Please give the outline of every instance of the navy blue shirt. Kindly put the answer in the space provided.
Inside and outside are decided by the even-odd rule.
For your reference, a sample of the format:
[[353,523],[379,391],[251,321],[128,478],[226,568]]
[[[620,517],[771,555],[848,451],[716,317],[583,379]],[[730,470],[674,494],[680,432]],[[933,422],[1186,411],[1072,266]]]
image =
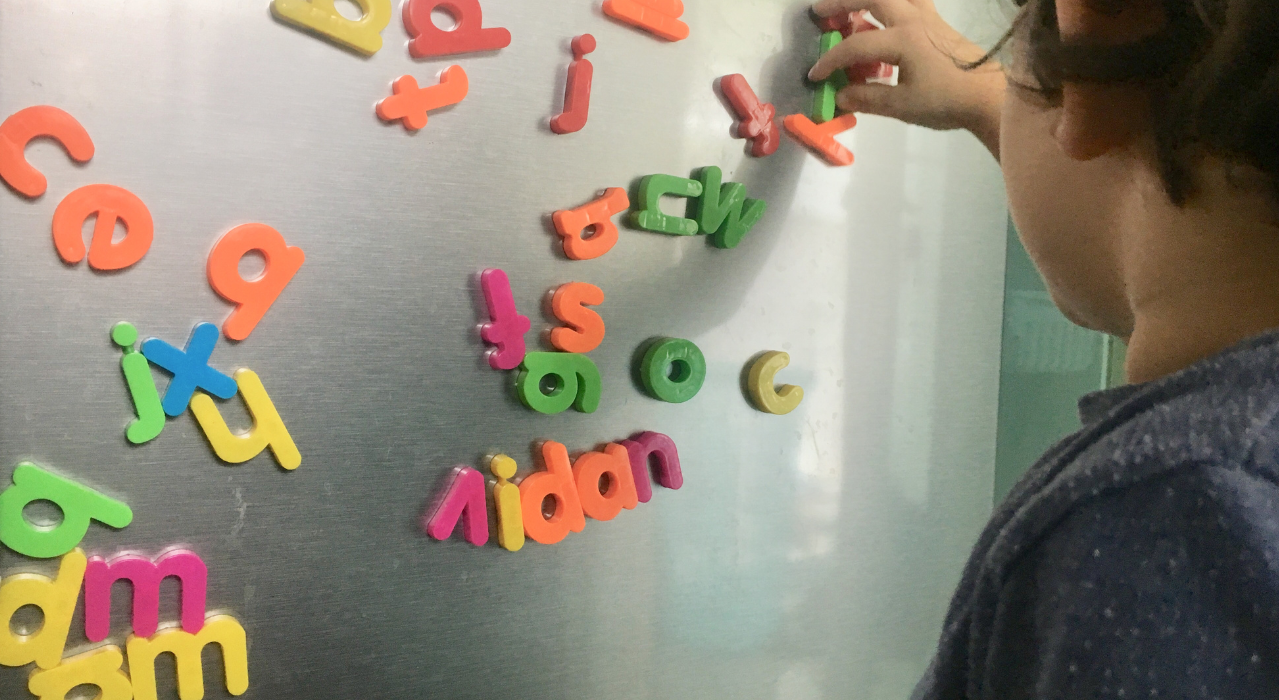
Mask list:
[[975,547],[947,615],[936,657],[912,696],[917,699],[1164,698],[1279,699],[1279,333],[1271,333],[1243,343],[1165,378],[1088,395],[1079,402],[1083,429],[1057,444],[1034,465],[997,509]]

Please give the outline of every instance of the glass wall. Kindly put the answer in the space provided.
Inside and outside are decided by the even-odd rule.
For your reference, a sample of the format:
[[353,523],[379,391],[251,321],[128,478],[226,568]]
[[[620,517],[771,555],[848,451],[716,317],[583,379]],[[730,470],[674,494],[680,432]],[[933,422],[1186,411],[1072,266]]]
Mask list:
[[1007,255],[994,498],[997,505],[1021,476],[1049,446],[1080,427],[1076,404],[1081,395],[1123,382],[1123,343],[1109,336],[1075,326],[1056,309],[1042,281],[1010,222],[1007,231]]

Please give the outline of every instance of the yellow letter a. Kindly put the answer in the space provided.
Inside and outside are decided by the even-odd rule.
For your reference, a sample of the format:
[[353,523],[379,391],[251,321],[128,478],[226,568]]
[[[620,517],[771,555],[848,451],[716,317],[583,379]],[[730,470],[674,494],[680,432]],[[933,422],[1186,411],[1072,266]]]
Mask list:
[[342,45],[367,55],[375,54],[382,46],[381,31],[388,25],[392,16],[392,5],[390,0],[353,0],[362,10],[362,17],[357,20],[347,19],[337,12],[334,0],[273,0],[271,7],[273,14],[285,21],[333,40]]

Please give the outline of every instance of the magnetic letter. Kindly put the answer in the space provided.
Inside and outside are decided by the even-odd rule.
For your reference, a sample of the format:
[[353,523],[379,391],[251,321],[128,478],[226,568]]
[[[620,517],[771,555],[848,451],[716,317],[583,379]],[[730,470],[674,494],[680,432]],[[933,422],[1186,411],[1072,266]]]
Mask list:
[[711,235],[712,244],[721,248],[732,248],[737,246],[741,240],[762,217],[766,209],[766,202],[745,198],[745,186],[739,183],[726,183],[721,186],[722,172],[717,166],[702,168],[699,179],[703,187],[703,194],[695,205],[697,222],[702,233]]
[[[83,552],[75,548],[62,558],[56,579],[52,580],[42,575],[24,573],[6,577],[0,587],[0,666],[22,666],[34,661],[41,669],[51,669],[59,665],[69,631],[85,570],[86,560]],[[41,608],[43,619],[41,628],[33,634],[25,635],[14,634],[11,627],[13,615],[20,607],[32,605]]]
[[[142,201],[129,191],[109,184],[96,184],[82,187],[71,192],[61,201],[55,210],[52,222],[52,233],[56,249],[64,262],[73,265],[84,259],[85,247],[82,238],[82,226],[89,217],[96,218],[88,256],[89,267],[98,270],[116,270],[128,267],[140,261],[149,249],[153,238],[153,221],[149,211]],[[126,236],[118,242],[113,242],[114,229],[117,220],[126,228]]]
[[[46,471],[30,462],[21,462],[13,469],[13,484],[0,493],[0,541],[18,553],[35,558],[54,558],[70,552],[77,546],[86,534],[91,520],[96,520],[116,529],[126,527],[132,520],[133,514],[128,506],[77,483]],[[24,518],[23,511],[28,504],[38,500],[52,501],[62,512],[62,522],[53,528],[38,527]]]
[[111,590],[114,582],[121,579],[129,579],[133,592],[132,633],[146,638],[156,633],[159,620],[160,586],[163,579],[170,576],[177,577],[181,583],[181,622],[183,630],[196,634],[204,625],[207,588],[207,567],[199,556],[190,551],[176,550],[167,553],[154,561],[143,556],[127,555],[112,559],[109,563],[101,557],[92,557],[88,562],[84,580],[85,602],[85,632],[90,642],[100,642],[110,635]]
[[165,415],[149,362],[142,354],[134,349],[137,336],[136,328],[130,323],[120,322],[113,327],[111,335],[114,342],[125,351],[121,359],[121,367],[138,417],[129,424],[126,430],[126,437],[132,444],[140,444],[150,441],[159,435],[165,425]]
[[57,141],[74,161],[84,163],[90,160],[94,153],[94,146],[88,134],[75,118],[63,110],[48,105],[39,105],[22,109],[6,118],[0,125],[0,178],[16,191],[29,198],[37,198],[47,190],[47,179],[26,160],[25,148],[32,139],[46,137]]
[[481,273],[480,282],[491,322],[481,326],[481,338],[495,347],[488,354],[488,362],[493,369],[508,370],[518,367],[525,357],[526,351],[524,336],[531,327],[530,320],[517,312],[508,277],[501,269],[488,269]]
[[[234,227],[218,241],[210,253],[207,264],[207,275],[210,284],[217,294],[238,307],[223,321],[222,330],[228,339],[240,341],[247,338],[302,265],[306,256],[300,248],[287,245],[282,236],[272,227],[259,223],[251,223]],[[265,268],[259,277],[251,281],[243,279],[239,274],[238,265],[242,257],[252,251],[260,252],[265,260]]]
[[[544,414],[557,414],[572,406],[581,413],[592,413],[599,407],[602,390],[602,381],[597,367],[587,356],[580,354],[552,352],[533,352],[526,355],[517,378],[517,392],[522,402],[529,408]],[[549,376],[555,377],[555,386],[548,391],[544,391],[541,385],[543,378]]]
[[467,466],[459,466],[454,468],[449,485],[423,520],[423,527],[429,536],[437,540],[446,540],[454,530],[458,520],[462,520],[464,538],[474,546],[484,546],[489,537],[484,477],[477,471]]
[[706,377],[706,364],[704,356],[697,346],[686,339],[662,338],[652,343],[641,359],[640,372],[643,386],[653,398],[673,403],[680,403],[690,400],[700,391]]
[[271,10],[277,18],[366,55],[375,54],[382,46],[381,31],[388,25],[392,16],[392,0],[352,0],[361,8],[362,16],[357,20],[347,19],[337,12],[334,0],[273,0]]
[[785,117],[783,123],[787,131],[794,137],[832,165],[841,166],[851,165],[854,161],[853,153],[835,140],[834,136],[854,127],[857,122],[855,113],[850,112],[835,118],[823,124],[817,125],[804,114],[795,114]]
[[[593,259],[605,255],[618,241],[618,229],[610,218],[631,206],[625,188],[606,188],[603,196],[577,209],[556,211],[553,215],[553,221],[558,234],[562,237],[563,250],[568,258],[575,260]],[[588,238],[582,237],[588,227],[593,227],[594,233]]]
[[679,489],[683,484],[681,465],[675,443],[666,435],[647,430],[621,442],[627,451],[638,500],[642,502],[649,502],[652,494],[649,473],[650,456],[657,459],[657,480],[664,488]]
[[[639,504],[627,449],[621,444],[608,444],[603,452],[588,452],[580,456],[573,465],[575,485],[584,514],[596,520],[605,521],[613,519],[622,508],[633,509]],[[608,478],[607,487],[601,491],[600,480],[606,474]]]
[[574,60],[569,66],[564,104],[564,111],[550,120],[550,127],[553,132],[559,134],[573,133],[584,127],[588,118],[589,104],[593,73],[593,65],[584,57],[596,49],[596,41],[591,34],[583,34],[573,39],[571,44]]
[[751,367],[748,374],[748,383],[749,391],[755,405],[760,411],[780,415],[786,414],[794,410],[802,401],[804,392],[801,387],[793,385],[785,385],[778,389],[774,388],[774,377],[777,371],[789,365],[789,356],[786,352],[773,351],[763,354]]
[[[828,78],[817,84],[815,92],[812,113],[812,121],[819,124],[829,121],[836,116],[836,96],[839,90],[848,84],[848,79],[845,72],[836,70]],[[823,33],[819,39],[819,58],[840,43],[843,37],[839,31],[829,31]]]
[[[548,440],[542,446],[542,457],[546,471],[536,472],[523,479],[519,486],[525,534],[530,538],[542,544],[554,544],[560,542],[570,532],[581,532],[586,526],[566,448],[563,444]],[[551,516],[544,515],[543,504],[547,497],[553,498],[555,505]]]
[[405,74],[392,83],[393,95],[378,102],[375,109],[377,116],[384,121],[400,120],[406,130],[415,131],[427,126],[429,111],[458,103],[465,98],[469,90],[468,76],[461,67],[454,65],[442,72],[439,84],[420,88],[415,78]]
[[632,226],[641,229],[674,235],[695,235],[699,232],[697,222],[691,219],[667,215],[662,212],[659,206],[661,196],[668,195],[680,197],[698,197],[702,195],[702,185],[694,180],[656,173],[642,178],[639,191],[641,209],[631,212],[629,219]]
[[[410,55],[415,58],[473,52],[498,50],[510,45],[511,35],[507,29],[495,27],[482,28],[482,10],[478,0],[409,0],[403,4],[403,20],[407,31],[413,38],[409,45]],[[445,10],[456,21],[456,27],[450,31],[442,30],[434,24],[430,14],[438,7]]]
[[199,393],[190,400],[191,410],[218,457],[224,461],[234,464],[246,462],[259,454],[269,446],[277,462],[286,470],[296,469],[301,463],[301,455],[259,377],[250,369],[242,368],[235,372],[235,382],[247,409],[254,421],[253,428],[244,433],[232,434],[211,397]]
[[559,350],[570,353],[586,353],[595,349],[605,337],[605,323],[598,313],[587,308],[586,305],[599,305],[605,301],[605,296],[600,288],[590,284],[578,282],[572,282],[559,286],[552,297],[552,309],[555,316],[568,326],[552,329],[550,336],[551,343]]
[[167,415],[176,417],[185,411],[196,389],[202,389],[222,399],[228,399],[235,395],[237,388],[236,382],[230,377],[210,367],[208,363],[219,333],[213,323],[201,322],[194,327],[184,350],[179,350],[171,344],[157,338],[149,338],[142,343],[141,350],[146,359],[173,375],[164,395],[162,405]]
[[776,113],[773,104],[761,103],[743,75],[739,74],[731,74],[721,78],[720,87],[739,121],[734,132],[736,137],[752,140],[752,155],[758,157],[768,156],[775,152],[780,142],[780,132],[774,120]]
[[197,700],[204,696],[203,668],[201,658],[202,649],[209,644],[216,643],[221,647],[225,672],[225,680],[228,693],[241,696],[248,688],[247,639],[243,627],[232,617],[225,615],[215,615],[208,618],[198,635],[176,628],[167,628],[149,639],[132,636],[128,639],[126,647],[135,700],[156,700],[155,659],[162,653],[171,652],[176,660],[176,676],[179,698]]
[[605,0],[602,9],[609,16],[647,31],[657,36],[672,42],[684,39],[689,35],[689,27],[679,20],[684,10],[681,0]]
[[498,482],[493,488],[493,496],[498,526],[498,541],[500,546],[509,551],[519,551],[525,542],[519,487],[507,481],[515,476],[517,469],[516,461],[506,455],[500,454],[490,459],[490,470]]
[[109,645],[63,659],[59,665],[51,669],[34,671],[27,682],[29,691],[42,700],[64,700],[70,691],[81,685],[94,685],[100,691],[94,700],[131,700],[133,695],[129,677],[120,669],[124,658],[118,646]]

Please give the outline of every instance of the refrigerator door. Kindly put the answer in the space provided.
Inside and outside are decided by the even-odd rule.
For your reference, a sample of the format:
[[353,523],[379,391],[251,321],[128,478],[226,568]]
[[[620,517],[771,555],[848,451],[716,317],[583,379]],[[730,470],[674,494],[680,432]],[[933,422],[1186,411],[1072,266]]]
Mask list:
[[[857,156],[852,167],[830,167],[786,136],[774,156],[752,158],[714,81],[737,72],[782,116],[810,110],[811,91],[801,78],[815,57],[819,34],[801,1],[707,0],[686,3],[689,39],[672,43],[606,17],[595,2],[482,0],[484,26],[507,28],[513,39],[501,50],[413,59],[397,2],[379,52],[366,57],[274,18],[266,0],[0,1],[0,117],[37,104],[66,109],[93,138],[93,159],[78,166],[52,141],[33,141],[25,155],[49,180],[43,197],[0,192],[0,480],[27,460],[128,503],[135,517],[121,530],[93,523],[81,546],[90,557],[189,549],[208,565],[208,611],[236,618],[248,633],[249,698],[904,698],[926,665],[963,560],[991,508],[1006,214],[998,166],[969,134],[925,131],[868,115],[842,139]],[[233,308],[209,286],[209,250],[231,228],[262,222],[306,254],[300,269],[245,340],[218,339],[209,363],[221,372],[254,371],[301,454],[298,468],[285,471],[269,451],[238,465],[219,460],[190,411],[168,419],[157,439],[135,446],[124,435],[135,414],[110,328],[122,320],[181,349],[197,322],[221,324]],[[558,544],[504,548],[428,538],[420,521],[457,464],[488,472],[487,455],[504,452],[530,475],[537,442],[552,439],[577,454],[643,431],[663,432],[677,443],[684,481],[606,522],[592,520]],[[543,415],[521,405],[511,373],[490,368],[477,326],[488,320],[477,274],[492,267],[506,271],[518,311],[531,319],[528,350],[550,351],[548,292],[571,280],[599,286],[607,335],[590,356],[603,378],[599,410]],[[586,204],[610,186],[636,194],[638,178],[716,166],[769,209],[736,249],[716,249],[705,236],[670,236],[622,226],[616,246],[595,260],[566,259],[550,214]],[[114,273],[63,263],[50,239],[53,213],[66,194],[91,183],[123,187],[143,201],[154,221],[154,239],[140,263]],[[683,404],[650,399],[635,376],[640,350],[654,337],[689,339],[706,357],[702,390]],[[415,132],[377,118],[374,107],[402,74],[427,87],[453,64],[466,71],[468,94]],[[561,110],[574,35],[595,36],[589,120],[579,133],[553,135],[547,121]],[[767,350],[790,354],[776,382],[803,387],[803,403],[785,416],[756,411],[744,386],[749,363]],[[116,583],[108,641],[123,647],[131,629],[129,586]],[[0,546],[0,575],[56,572],[57,559],[30,559]],[[0,669],[0,698],[25,698],[29,667]],[[988,0],[951,0],[944,11],[970,31]],[[205,653],[206,698],[227,697],[219,656]],[[252,425],[240,397],[212,402],[235,430]],[[179,620],[176,583],[161,586],[160,626]],[[89,650],[80,598],[65,654]],[[160,697],[174,697],[174,662],[161,659],[156,672]],[[263,263],[249,255],[238,269],[250,277]],[[21,610],[11,630],[38,620]],[[161,395],[170,375],[152,367]]]

